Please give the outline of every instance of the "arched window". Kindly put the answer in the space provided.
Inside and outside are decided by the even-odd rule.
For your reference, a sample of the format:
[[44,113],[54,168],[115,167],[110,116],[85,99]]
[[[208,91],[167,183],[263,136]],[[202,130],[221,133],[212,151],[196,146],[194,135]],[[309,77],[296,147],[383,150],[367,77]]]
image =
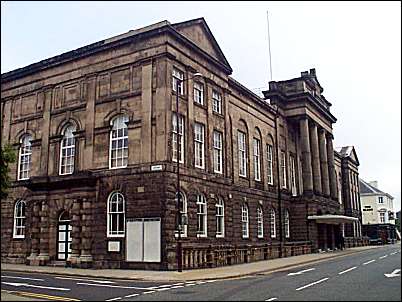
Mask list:
[[[179,203],[180,212],[182,219],[182,224],[181,237],[187,237],[187,223],[188,219],[187,206],[187,200],[185,194],[182,192],[180,192],[180,205]],[[178,228],[175,233],[175,236],[178,236]],[[177,205],[177,196],[175,201],[176,203]]]
[[108,198],[107,213],[107,237],[124,237],[125,227],[125,202],[124,197],[121,193],[117,192],[113,192]]
[[257,209],[257,234],[258,238],[263,238],[264,234],[263,229],[263,211],[261,207],[259,206]]
[[197,236],[200,237],[206,237],[207,235],[207,204],[204,195],[200,194],[197,197]]
[[248,206],[245,204],[243,204],[242,209],[242,237],[244,238],[248,238],[249,236],[249,223],[248,210]]
[[224,201],[220,198],[218,198],[218,199],[215,206],[216,206],[216,237],[224,237]]
[[71,125],[64,130],[64,135],[61,143],[60,156],[60,172],[59,170],[60,175],[72,174],[74,170],[75,147],[75,140],[73,132],[75,132],[75,127]]
[[24,200],[20,200],[16,202],[14,212],[14,223],[13,234],[13,238],[24,238],[25,236],[25,222],[26,218],[25,213],[25,209],[26,205]]
[[276,238],[276,216],[275,211],[276,210],[272,209],[270,211],[270,232],[271,238]]
[[31,162],[31,157],[32,151],[31,142],[32,138],[31,136],[27,134],[21,139],[21,146],[19,152],[18,176],[18,180],[20,180],[29,179],[29,175]]
[[287,210],[285,210],[284,224],[285,226],[285,238],[290,238],[290,230],[289,215],[289,211]]
[[261,136],[260,132],[258,128],[255,128],[255,132],[253,140],[253,154],[254,174],[254,179],[257,181],[261,181],[261,155],[262,157],[261,150]]
[[128,162],[128,129],[126,124],[128,121],[128,116],[121,115],[112,120],[112,129],[110,135],[110,155],[109,166],[112,170],[112,168],[123,168],[127,166]]

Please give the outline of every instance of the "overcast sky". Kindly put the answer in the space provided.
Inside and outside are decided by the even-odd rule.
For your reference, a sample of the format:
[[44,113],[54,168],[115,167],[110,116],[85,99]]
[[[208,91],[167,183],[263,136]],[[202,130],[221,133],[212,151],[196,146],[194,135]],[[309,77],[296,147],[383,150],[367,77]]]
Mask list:
[[269,66],[267,24],[267,10],[269,11],[273,80],[284,80],[300,76],[301,71],[316,67],[317,77],[324,89],[324,95],[332,104],[331,111],[338,120],[334,127],[335,147],[354,145],[360,162],[359,175],[366,181],[377,180],[381,189],[395,197],[395,210],[400,210],[401,188],[401,2],[318,3],[314,2],[204,2],[1,2],[1,73],[6,72],[103,39],[164,20],[174,23],[200,17],[204,17],[234,71],[232,76],[247,87],[255,91],[268,86],[269,76]]

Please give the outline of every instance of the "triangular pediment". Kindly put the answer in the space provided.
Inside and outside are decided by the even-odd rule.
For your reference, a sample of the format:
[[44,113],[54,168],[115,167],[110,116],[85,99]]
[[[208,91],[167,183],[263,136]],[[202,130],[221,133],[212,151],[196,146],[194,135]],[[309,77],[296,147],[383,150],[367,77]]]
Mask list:
[[359,165],[359,161],[354,147],[353,146],[350,154],[350,158],[354,161]]
[[171,25],[176,31],[185,37],[222,64],[226,66],[231,70],[232,70],[230,66],[218,44],[208,26],[203,17],[192,20],[174,24]]

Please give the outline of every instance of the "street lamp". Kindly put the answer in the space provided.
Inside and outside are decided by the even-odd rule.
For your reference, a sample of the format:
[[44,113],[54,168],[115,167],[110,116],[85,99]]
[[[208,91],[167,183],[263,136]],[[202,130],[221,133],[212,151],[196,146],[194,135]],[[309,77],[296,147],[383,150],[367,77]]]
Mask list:
[[182,272],[182,248],[181,241],[182,223],[181,206],[180,197],[181,199],[180,190],[180,176],[179,172],[180,156],[181,144],[180,146],[181,138],[179,132],[179,85],[184,83],[186,81],[198,77],[202,77],[202,74],[197,72],[193,76],[186,79],[182,79],[176,78],[176,122],[177,144],[177,158],[176,156],[177,164],[177,189],[176,194],[177,202],[176,207],[177,205],[177,226],[178,230],[177,245],[177,262],[178,272]]

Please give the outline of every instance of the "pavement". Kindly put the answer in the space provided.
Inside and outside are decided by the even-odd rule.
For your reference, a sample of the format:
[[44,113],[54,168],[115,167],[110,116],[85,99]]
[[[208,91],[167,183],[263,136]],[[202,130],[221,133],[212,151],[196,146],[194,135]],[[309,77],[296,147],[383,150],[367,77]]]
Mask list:
[[181,281],[204,280],[213,280],[235,278],[243,277],[251,275],[269,273],[279,271],[290,267],[323,261],[328,259],[340,257],[381,247],[382,246],[366,246],[362,247],[356,247],[343,250],[309,254],[268,260],[222,267],[203,269],[198,269],[186,270],[182,272],[172,271],[158,271],[119,269],[86,269],[44,266],[30,266],[22,264],[15,264],[1,263],[1,270],[37,273],[57,274],[62,275],[91,277],[95,277],[115,279],[140,280],[145,281]]

